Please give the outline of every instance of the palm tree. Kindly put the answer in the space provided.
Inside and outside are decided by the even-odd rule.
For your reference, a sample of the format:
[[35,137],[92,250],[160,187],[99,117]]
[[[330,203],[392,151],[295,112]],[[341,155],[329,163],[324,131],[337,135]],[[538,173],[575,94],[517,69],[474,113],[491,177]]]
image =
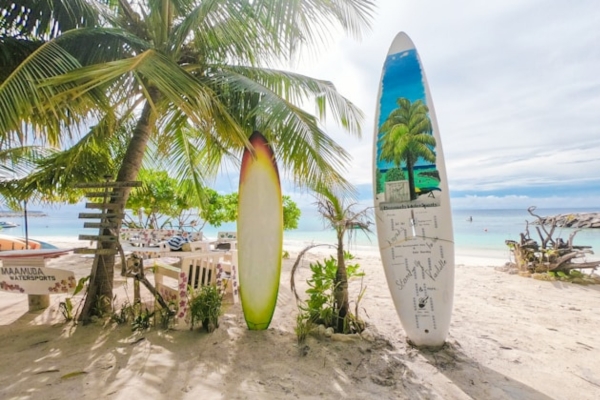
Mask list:
[[349,309],[348,290],[348,278],[344,254],[344,240],[348,232],[353,232],[357,229],[363,232],[369,232],[369,226],[370,222],[368,212],[370,208],[365,208],[358,211],[355,210],[356,203],[350,200],[350,198],[343,194],[337,194],[332,190],[324,185],[319,185],[314,189],[317,196],[317,207],[318,211],[321,215],[336,232],[337,248],[337,263],[336,278],[334,283],[335,291],[334,297],[335,301],[334,308],[336,312],[337,321],[336,332],[343,332],[345,319]]
[[[178,178],[187,177],[195,181],[195,190],[200,192],[204,181],[215,174],[222,160],[236,160],[245,146],[249,146],[247,138],[252,131],[260,130],[274,147],[279,164],[301,185],[312,186],[319,182],[348,189],[349,185],[338,171],[350,156],[320,128],[328,113],[350,133],[360,135],[361,112],[328,82],[268,67],[287,59],[303,45],[316,44],[337,22],[348,32],[358,36],[368,23],[373,6],[372,0],[159,0],[136,3],[135,8],[126,0],[101,2],[77,0],[77,6],[97,12],[98,18],[89,28],[82,24],[70,30],[62,29],[58,13],[52,14],[57,35],[47,38],[0,83],[0,142],[21,131],[22,121],[35,124],[56,144],[64,137],[59,134],[92,117],[97,122],[87,135],[109,137],[126,121],[135,121],[115,179],[120,182],[136,180],[148,149],[166,161]],[[110,309],[109,302],[98,308],[98,299],[111,299],[115,256],[99,256],[96,261],[82,318]],[[312,115],[300,108],[308,100],[315,100],[317,115]],[[46,2],[31,1],[32,8]],[[123,189],[123,195],[126,199],[130,189]],[[65,0],[50,3],[72,4]],[[109,249],[112,243],[102,243]]]
[[414,175],[414,166],[420,157],[434,164],[436,156],[433,150],[436,144],[435,139],[432,134],[432,125],[428,113],[428,108],[420,99],[412,103],[409,99],[399,98],[397,102],[398,108],[392,111],[379,129],[378,145],[381,150],[379,160],[394,163],[399,169],[402,162],[405,162],[409,183],[410,197],[412,201],[417,198]]

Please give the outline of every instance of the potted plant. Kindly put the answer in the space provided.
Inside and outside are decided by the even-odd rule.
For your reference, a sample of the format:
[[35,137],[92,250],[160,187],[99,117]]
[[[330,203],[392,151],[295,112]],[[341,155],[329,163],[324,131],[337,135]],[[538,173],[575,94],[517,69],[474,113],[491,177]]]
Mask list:
[[218,320],[222,310],[221,311],[223,297],[223,293],[217,286],[211,285],[202,287],[193,293],[190,304],[191,329],[193,329],[195,324],[200,321],[207,332],[213,332],[218,326]]

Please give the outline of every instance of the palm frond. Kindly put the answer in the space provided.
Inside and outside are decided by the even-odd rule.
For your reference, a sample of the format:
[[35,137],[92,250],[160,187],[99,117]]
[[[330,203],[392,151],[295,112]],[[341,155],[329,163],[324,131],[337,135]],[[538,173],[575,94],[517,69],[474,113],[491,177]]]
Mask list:
[[[215,88],[215,92],[228,94],[224,98],[230,113],[237,118],[248,133],[255,129],[262,131],[272,144],[284,168],[289,171],[299,185],[311,187],[322,181],[334,186],[338,185],[350,190],[350,186],[340,172],[344,170],[344,164],[349,161],[349,154],[321,129],[318,119],[293,103],[302,103],[303,99],[325,91],[335,105],[336,110],[343,108],[346,121],[355,120],[360,117],[360,112],[327,84],[298,75],[283,73],[279,71],[263,70],[253,68],[231,67],[214,74],[211,84]],[[358,123],[352,126],[357,129]]]
[[14,70],[0,85],[0,141],[6,139],[23,141],[27,130],[23,128],[27,125],[29,130],[38,129],[45,132],[45,139],[52,145],[56,145],[69,126],[74,126],[90,115],[90,111],[102,102],[97,92],[91,92],[92,96],[84,96],[78,99],[66,99],[62,102],[51,102],[52,98],[65,87],[60,85],[40,87],[40,83],[52,77],[63,74],[78,68],[80,64],[53,40],[41,46]]
[[343,30],[357,38],[361,37],[364,29],[369,27],[374,9],[374,1],[368,0],[333,0],[329,1],[313,0],[261,0],[252,3],[260,20],[264,22],[275,35],[274,39],[282,43],[291,52],[298,50],[301,44],[313,46],[327,41],[329,34],[333,31],[332,26],[341,26]]
[[[139,54],[152,47],[151,43],[125,30],[109,27],[91,27],[72,30],[63,34],[56,39],[57,43],[76,59],[77,59],[82,66],[104,63],[130,57]],[[81,45],[85,42],[85,46]]]
[[2,18],[0,22],[0,32],[9,32],[12,36],[27,37],[49,40],[69,30],[84,26],[96,25],[99,19],[101,6],[99,2],[82,0],[56,0],[52,1],[42,0],[22,0],[18,1],[5,1],[0,4],[0,14]]
[[350,133],[360,137],[361,133],[361,125],[364,115],[360,109],[338,92],[334,85],[330,82],[309,77],[304,75],[281,70],[240,66],[223,66],[215,74],[215,78],[226,82],[236,90],[261,94],[261,100],[270,95],[276,96],[295,105],[304,104],[308,101],[314,101],[316,116],[324,123],[327,119],[329,109],[331,119],[338,123]]
[[197,6],[183,14],[181,22],[174,27],[174,33],[171,38],[170,47],[176,51],[179,59],[186,63],[193,63],[207,65],[211,63],[227,63],[234,59],[236,63],[251,65],[256,65],[259,60],[267,62],[280,53],[271,49],[276,42],[271,39],[272,34],[257,16],[253,7],[247,3],[234,0],[225,1],[219,0],[201,1]]

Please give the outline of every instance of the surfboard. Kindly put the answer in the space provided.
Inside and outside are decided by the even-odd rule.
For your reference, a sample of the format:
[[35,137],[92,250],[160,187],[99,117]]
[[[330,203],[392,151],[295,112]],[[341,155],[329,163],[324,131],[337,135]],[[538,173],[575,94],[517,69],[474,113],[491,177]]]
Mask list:
[[375,216],[380,253],[389,289],[398,315],[409,342],[416,346],[438,347],[444,345],[449,329],[453,304],[454,284],[454,245],[450,201],[442,144],[429,89],[420,58],[412,40],[402,31],[393,40],[383,66],[377,103],[373,152],[374,167],[373,171]]
[[282,257],[283,229],[283,214],[282,195],[279,176],[273,150],[263,135],[256,131],[249,138],[253,151],[245,149],[242,160],[239,189],[237,231],[238,265],[241,304],[247,325],[250,330],[262,330],[267,329],[271,321],[276,305],[280,280]]

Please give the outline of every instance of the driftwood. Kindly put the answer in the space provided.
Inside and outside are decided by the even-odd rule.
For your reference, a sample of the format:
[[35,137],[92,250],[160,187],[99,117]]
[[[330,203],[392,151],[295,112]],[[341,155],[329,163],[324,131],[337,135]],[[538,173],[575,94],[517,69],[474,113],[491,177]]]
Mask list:
[[572,270],[590,268],[594,270],[600,265],[600,261],[585,261],[585,256],[593,253],[590,246],[574,246],[573,241],[578,230],[573,231],[566,242],[561,238],[552,238],[557,225],[557,218],[546,218],[538,216],[534,212],[536,207],[529,207],[528,212],[538,219],[536,229],[540,239],[541,245],[530,237],[529,226],[527,221],[525,232],[520,234],[520,241],[506,240],[505,242],[512,250],[517,268],[520,272],[529,273],[552,272],[569,274]]
[[584,213],[576,213],[560,214],[552,216],[543,217],[542,218],[532,223],[537,224],[543,224],[550,225],[552,220],[556,221],[556,226],[560,227],[577,228],[600,228],[600,213],[594,212],[586,212]]

